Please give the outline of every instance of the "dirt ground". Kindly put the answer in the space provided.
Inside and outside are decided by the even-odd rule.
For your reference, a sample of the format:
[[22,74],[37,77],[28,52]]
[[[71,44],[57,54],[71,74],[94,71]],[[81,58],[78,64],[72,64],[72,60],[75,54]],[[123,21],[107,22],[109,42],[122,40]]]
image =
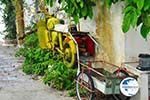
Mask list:
[[21,70],[21,68],[22,60],[16,59],[14,55],[16,50],[16,47],[10,46],[1,46],[0,44],[0,100],[73,100],[73,98],[69,97],[67,97],[66,92],[58,91],[47,86],[42,83],[41,80],[34,80],[33,81],[32,76],[25,75]]

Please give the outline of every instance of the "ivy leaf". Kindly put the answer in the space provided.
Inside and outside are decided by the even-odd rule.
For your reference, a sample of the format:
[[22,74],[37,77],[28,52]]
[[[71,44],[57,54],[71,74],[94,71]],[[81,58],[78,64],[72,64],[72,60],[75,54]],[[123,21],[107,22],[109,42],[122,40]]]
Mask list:
[[143,38],[147,39],[147,37],[150,31],[150,28],[147,27],[143,24],[141,28],[141,34]]

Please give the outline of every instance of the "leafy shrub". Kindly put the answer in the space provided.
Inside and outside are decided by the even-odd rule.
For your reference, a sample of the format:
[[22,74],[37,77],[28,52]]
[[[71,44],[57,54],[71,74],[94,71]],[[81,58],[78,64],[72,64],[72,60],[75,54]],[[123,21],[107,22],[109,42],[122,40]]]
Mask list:
[[68,92],[70,96],[74,96],[75,94],[75,84],[74,79],[76,76],[77,69],[68,69],[64,64],[62,61],[62,57],[58,54],[46,49],[42,49],[39,47],[37,35],[35,33],[31,35],[26,37],[25,39],[24,48],[21,48],[17,51],[16,56],[22,56],[25,58],[23,66],[23,72],[25,72],[27,74],[31,74],[42,75],[43,77],[43,81],[44,83],[49,85],[57,89],[62,90],[69,90],[69,92]]
[[38,39],[36,34],[35,33],[31,35],[30,35],[25,38],[24,48],[21,48],[17,51],[16,56],[23,56],[25,59],[23,66],[23,71],[27,74],[32,74],[43,75],[45,70],[46,70],[49,64],[49,59],[52,59],[53,57],[52,51],[51,53],[50,51],[45,49],[46,50],[41,49],[38,44]]
[[65,89],[68,90],[72,89],[75,85],[74,79],[76,76],[77,70],[75,69],[68,69],[61,61],[57,62],[56,61],[54,62],[53,63],[49,65],[48,70],[47,69],[43,79],[44,83],[49,85],[57,89],[61,90]]

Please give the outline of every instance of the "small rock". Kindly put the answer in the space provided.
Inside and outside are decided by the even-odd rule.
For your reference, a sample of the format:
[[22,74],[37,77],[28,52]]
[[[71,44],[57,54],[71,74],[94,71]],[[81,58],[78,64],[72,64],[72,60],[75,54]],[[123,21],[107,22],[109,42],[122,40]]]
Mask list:
[[30,77],[34,80],[39,80],[39,79],[38,75],[33,75]]

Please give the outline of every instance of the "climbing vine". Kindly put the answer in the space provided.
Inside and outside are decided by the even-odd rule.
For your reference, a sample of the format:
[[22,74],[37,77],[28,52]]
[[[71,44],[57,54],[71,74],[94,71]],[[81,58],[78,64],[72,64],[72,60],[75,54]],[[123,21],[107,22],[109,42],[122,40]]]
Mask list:
[[[112,4],[123,1],[125,5],[124,9],[123,10],[123,16],[124,14],[122,25],[122,30],[125,34],[132,26],[134,28],[139,26],[140,24],[141,26],[141,33],[142,37],[146,39],[150,31],[150,0],[101,0],[102,4],[103,4],[109,8],[110,8]],[[59,0],[57,1],[62,5],[62,9],[70,16],[72,16],[75,22],[78,23],[80,18],[84,18],[86,19],[88,17],[92,19],[93,15],[93,6],[95,6],[97,0]],[[53,6],[53,5],[57,0],[45,0],[45,2],[51,6]]]

